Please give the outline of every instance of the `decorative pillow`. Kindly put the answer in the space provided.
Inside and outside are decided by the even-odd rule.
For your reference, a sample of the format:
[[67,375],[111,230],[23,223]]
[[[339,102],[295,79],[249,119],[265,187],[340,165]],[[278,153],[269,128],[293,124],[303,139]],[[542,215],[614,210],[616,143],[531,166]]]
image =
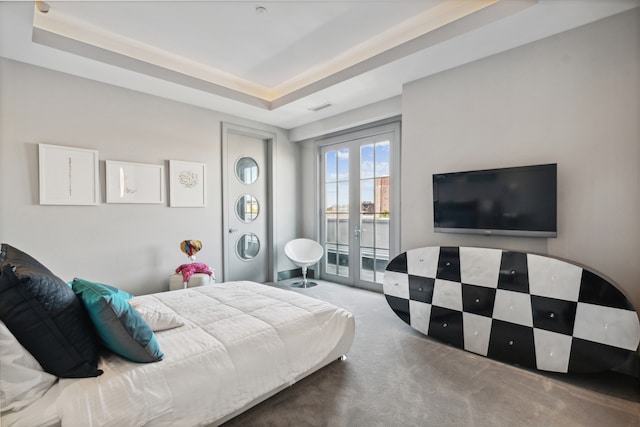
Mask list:
[[56,377],[45,372],[37,361],[18,341],[9,330],[4,323],[0,321],[0,407],[3,412],[19,410],[38,399],[57,381]]
[[173,311],[153,298],[154,297],[146,296],[140,296],[129,300],[129,304],[137,311],[153,331],[161,331],[170,329],[181,326],[184,324]]
[[143,319],[127,301],[132,295],[113,287],[76,278],[72,282],[73,291],[79,296],[87,310],[100,339],[106,348],[123,357],[135,362],[152,362],[161,360],[163,356],[152,330]]
[[31,353],[47,373],[60,377],[95,377],[103,372],[97,369],[99,350],[97,338],[83,305],[73,292],[64,282],[31,256],[7,244],[2,244],[0,248],[0,318],[25,349]]

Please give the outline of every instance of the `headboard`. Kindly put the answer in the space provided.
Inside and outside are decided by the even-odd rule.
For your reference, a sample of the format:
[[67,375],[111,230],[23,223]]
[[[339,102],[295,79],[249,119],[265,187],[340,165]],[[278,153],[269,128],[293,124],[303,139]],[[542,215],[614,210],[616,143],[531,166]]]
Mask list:
[[625,296],[613,284],[597,274],[570,262],[536,254],[486,248],[433,246],[409,250],[392,259],[385,270],[383,290],[388,303],[399,317],[419,332],[456,347],[500,361],[540,370],[558,372],[598,372],[617,368],[634,356],[640,341],[640,324],[637,313]]

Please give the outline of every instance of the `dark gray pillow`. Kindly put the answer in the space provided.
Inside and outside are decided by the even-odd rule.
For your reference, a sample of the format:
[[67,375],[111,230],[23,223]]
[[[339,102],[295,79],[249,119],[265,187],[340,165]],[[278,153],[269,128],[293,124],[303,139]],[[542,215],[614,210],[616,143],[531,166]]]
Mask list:
[[36,359],[46,371],[56,376],[73,378],[98,376],[103,372],[97,369],[99,354],[99,347],[96,334],[84,306],[69,286],[40,263],[29,255],[7,244],[2,244],[0,248],[0,318],[17,339]]

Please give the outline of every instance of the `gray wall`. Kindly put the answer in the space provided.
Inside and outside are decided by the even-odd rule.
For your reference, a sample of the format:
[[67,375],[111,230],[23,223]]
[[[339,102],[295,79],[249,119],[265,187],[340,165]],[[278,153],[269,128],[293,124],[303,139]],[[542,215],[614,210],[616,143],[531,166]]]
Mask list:
[[[592,268],[617,282],[638,309],[640,306],[640,83],[640,8],[629,12],[408,84],[403,91],[402,196],[402,250],[428,245],[460,245],[505,248],[543,253],[572,260]],[[558,237],[554,239],[513,238],[442,234],[433,232],[431,176],[435,173],[556,162],[558,166]]]
[[[403,131],[402,162],[402,249],[441,244],[484,246],[546,253],[582,263],[614,279],[626,292],[636,307],[640,307],[640,185],[639,9],[408,84],[402,96]],[[220,123],[226,121],[277,132],[277,200],[279,212],[276,224],[278,252],[291,237],[313,236],[318,209],[315,200],[315,149],[309,144],[291,144],[283,131],[202,109],[6,60],[0,60],[0,239],[34,254],[65,279],[80,276],[117,285],[137,294],[167,289],[166,273],[186,259],[176,246],[184,238],[200,238],[205,244],[198,258],[222,272],[221,228]],[[436,234],[432,232],[431,175],[437,172],[541,163],[559,163],[559,235],[557,239],[534,239]],[[97,207],[38,206],[37,142],[98,149],[102,159],[158,163],[171,159],[200,161],[208,163],[208,206],[204,209],[104,204]],[[293,268],[282,253],[278,253],[278,271]],[[104,165],[101,161],[101,184],[104,189]]]
[[[278,271],[294,268],[281,251],[285,242],[296,236],[296,225],[299,221],[297,201],[290,195],[299,191],[296,186],[300,153],[297,145],[290,143],[285,131],[238,118],[128,90],[4,59],[0,63],[0,121],[0,241],[11,244],[33,255],[66,281],[76,276],[114,285],[136,294],[168,290],[168,273],[188,259],[179,249],[179,242],[185,239],[200,239],[204,246],[197,260],[207,263],[222,276],[221,121],[225,121],[277,133],[277,223]],[[207,163],[207,208],[170,208],[166,205],[128,205],[104,203],[104,159],[159,164],[171,159]],[[39,206],[37,143],[94,149],[99,150],[102,203],[98,206]]]

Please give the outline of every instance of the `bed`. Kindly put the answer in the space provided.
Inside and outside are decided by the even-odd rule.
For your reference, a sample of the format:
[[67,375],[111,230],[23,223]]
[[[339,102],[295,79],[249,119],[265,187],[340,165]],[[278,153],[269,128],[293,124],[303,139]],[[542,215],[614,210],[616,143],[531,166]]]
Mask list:
[[[13,426],[163,426],[219,425],[349,352],[354,337],[355,320],[348,311],[298,293],[257,283],[243,281],[223,283],[129,298],[127,302],[153,331],[153,342],[159,359],[144,363],[131,361],[113,352],[102,349],[97,362],[97,373],[85,373],[85,378],[61,378],[51,375],[53,380],[48,388],[31,399],[28,405],[3,412],[1,422],[4,427]],[[2,293],[4,288],[0,283],[0,299],[6,299]],[[4,268],[1,278],[11,272]],[[6,328],[2,344],[6,344]]]

